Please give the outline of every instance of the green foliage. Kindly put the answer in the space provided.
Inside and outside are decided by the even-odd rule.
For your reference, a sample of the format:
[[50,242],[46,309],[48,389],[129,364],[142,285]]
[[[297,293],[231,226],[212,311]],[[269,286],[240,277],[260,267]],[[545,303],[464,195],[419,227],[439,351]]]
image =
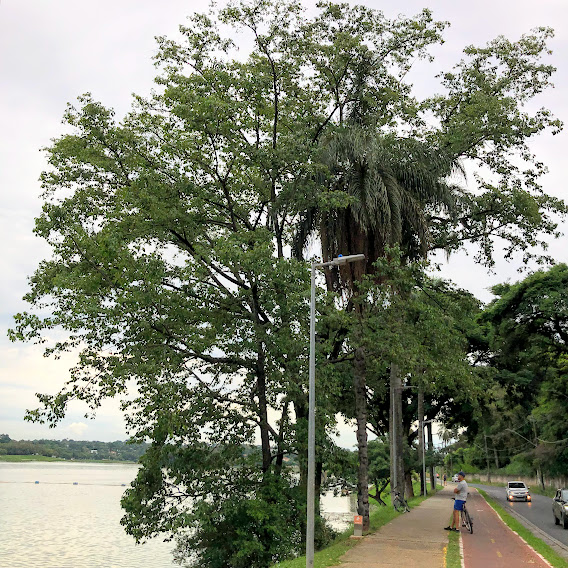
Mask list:
[[[568,460],[568,431],[566,427],[566,373],[568,317],[568,267],[562,263],[544,271],[539,271],[514,284],[497,285],[492,289],[497,298],[487,306],[481,317],[488,339],[488,362],[495,370],[496,385],[487,393],[486,409],[479,428],[490,442],[491,453],[497,454],[497,463],[491,458],[491,465],[497,469],[503,467],[514,474],[544,471],[550,476],[563,475]],[[480,446],[478,465],[483,463],[486,451]],[[484,443],[478,437],[478,447]]]
[[327,460],[324,464],[325,471],[333,482],[338,482],[343,486],[352,486],[356,484],[357,474],[357,453],[340,447],[332,447],[327,455]]
[[[305,18],[298,3],[254,0],[190,18],[179,42],[159,37],[157,90],[147,98],[136,96],[130,113],[118,121],[112,111],[86,93],[67,109],[64,120],[72,132],[55,139],[46,151],[50,167],[42,175],[44,206],[34,229],[53,251],[30,278],[29,312],[16,315],[10,338],[42,344],[48,357],[77,351],[78,362],[59,392],[38,394],[40,407],[28,412],[27,419],[56,425],[73,400],[85,402],[92,417],[105,398],[119,397],[133,441],[150,443],[138,478],[124,500],[126,529],[138,539],[192,529],[202,566],[266,565],[273,559],[302,548],[297,524],[286,524],[285,502],[297,513],[303,507],[283,464],[285,455],[298,455],[301,488],[305,485],[307,348],[309,271],[304,259],[311,234],[320,233],[324,257],[338,242],[357,254],[349,247],[371,242],[375,254],[398,242],[405,258],[440,247],[452,252],[467,241],[479,244],[484,262],[491,263],[494,237],[508,240],[511,250],[527,250],[556,227],[551,214],[564,212],[564,204],[543,194],[537,180],[545,168],[526,152],[526,141],[539,132],[561,127],[546,109],[530,114],[522,106],[548,86],[552,68],[541,63],[550,31],[539,30],[515,43],[500,37],[485,48],[467,47],[464,61],[441,79],[445,93],[422,102],[414,99],[404,77],[414,62],[429,58],[429,47],[441,43],[445,23],[435,21],[430,11],[389,21],[379,10],[323,2],[313,19]],[[474,400],[480,387],[463,367],[464,331],[455,323],[472,310],[469,299],[444,284],[413,279],[400,268],[400,279],[410,282],[404,296],[366,284],[373,309],[362,333],[356,314],[338,313],[336,298],[321,298],[322,322],[318,358],[342,363],[321,373],[327,389],[318,392],[318,461],[334,454],[329,438],[344,382],[352,376],[352,350],[366,347],[376,380],[371,387],[380,398],[385,365],[396,361],[446,409],[452,398]],[[474,158],[489,168],[490,176],[474,192],[449,184],[445,176],[460,170],[459,159]],[[221,27],[250,36],[251,52],[237,57],[233,41],[222,36]],[[250,538],[238,532],[214,534],[227,526],[225,517],[251,528]],[[324,148],[342,152],[344,160],[326,160]],[[243,455],[242,448],[259,440],[261,451]],[[326,216],[341,234],[320,230]],[[519,154],[527,167],[514,165]],[[356,272],[342,280],[360,280]]]
[[191,511],[188,521],[188,533],[177,536],[177,549],[175,555],[182,564],[188,558],[191,565],[205,565],[214,568],[222,568],[228,566],[236,568],[259,568],[290,556],[290,542],[301,542],[300,525],[297,516],[297,491],[291,490],[288,482],[284,483],[281,479],[272,478],[255,492],[244,495],[232,494],[219,498],[216,502],[208,503],[202,502]]
[[[406,378],[405,384],[411,388],[410,398],[415,397],[409,412],[416,412],[416,392],[419,387],[425,392],[427,418],[441,417],[451,422],[456,406],[474,404],[484,387],[485,379],[471,364],[470,355],[472,348],[471,339],[477,332],[475,317],[479,309],[479,302],[465,291],[458,289],[450,283],[426,276],[423,264],[401,264],[394,251],[390,251],[391,259],[378,262],[373,279],[369,278],[363,288],[368,306],[368,317],[363,321],[365,346],[368,354],[368,365],[372,372],[369,384],[376,396],[371,413],[376,412],[376,419],[370,421],[376,425],[378,435],[386,434],[385,425],[389,403],[385,372],[389,363],[396,363]],[[414,416],[407,418],[409,424],[418,419]]]
[[369,478],[372,482],[375,488],[374,496],[371,492],[369,496],[382,505],[386,504],[383,500],[381,494],[386,488],[390,481],[390,447],[387,438],[382,438],[369,441],[368,446]]

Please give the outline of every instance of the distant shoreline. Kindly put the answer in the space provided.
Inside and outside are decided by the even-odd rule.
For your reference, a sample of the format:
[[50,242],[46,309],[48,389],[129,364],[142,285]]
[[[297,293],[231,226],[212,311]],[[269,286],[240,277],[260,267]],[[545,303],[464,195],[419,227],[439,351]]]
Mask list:
[[0,455],[0,462],[11,463],[38,462],[53,462],[74,463],[121,464],[136,464],[139,462],[124,460],[103,460],[71,459],[57,458],[38,455]]

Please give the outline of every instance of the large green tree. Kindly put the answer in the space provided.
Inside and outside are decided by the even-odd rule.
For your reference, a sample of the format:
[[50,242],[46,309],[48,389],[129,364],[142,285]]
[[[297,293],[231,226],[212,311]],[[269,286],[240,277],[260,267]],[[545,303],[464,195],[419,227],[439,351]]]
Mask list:
[[[187,532],[195,566],[265,566],[301,549],[304,470],[298,488],[284,468],[285,453],[305,454],[307,289],[306,240],[318,210],[334,217],[346,208],[364,212],[358,192],[347,194],[321,151],[345,127],[346,117],[369,127],[372,141],[410,139],[404,147],[442,149],[452,163],[464,156],[491,161],[483,149],[499,140],[504,150],[521,148],[527,137],[555,123],[546,111],[531,116],[514,112],[528,98],[509,96],[531,78],[535,95],[547,85],[551,70],[538,64],[548,32],[544,30],[518,44],[499,43],[490,54],[472,52],[474,59],[445,80],[446,95],[416,102],[405,79],[412,62],[426,56],[429,45],[440,42],[444,24],[436,23],[427,9],[413,18],[388,19],[370,8],[322,3],[314,19],[305,19],[298,3],[257,0],[231,4],[216,13],[193,16],[177,41],[159,38],[157,91],[147,98],[136,97],[132,111],[117,122],[112,111],[86,94],[64,116],[72,133],[56,139],[47,151],[50,166],[42,176],[45,203],[35,231],[52,246],[52,257],[42,262],[31,279],[27,299],[36,311],[17,315],[12,338],[47,343],[46,355],[77,350],[78,362],[60,393],[39,395],[41,406],[28,417],[56,424],[74,399],[87,403],[93,414],[106,397],[120,397],[132,438],[151,442],[137,480],[124,498],[126,529],[138,539]],[[403,217],[400,234],[451,250],[466,239],[475,240],[481,226],[487,239],[496,233],[486,220],[499,219],[498,227],[523,228],[513,246],[521,249],[535,242],[536,234],[555,230],[546,214],[562,206],[539,192],[535,173],[518,175],[509,168],[505,185],[490,190],[489,205],[464,193],[461,216],[452,214],[445,201],[416,198],[411,208],[429,221],[423,238]],[[495,82],[486,103],[504,102],[479,125],[489,124],[485,138],[467,131],[467,115],[481,108],[465,101]],[[520,62],[508,86],[499,84],[489,61]],[[318,405],[320,440],[332,424],[333,413],[323,392]],[[250,42],[249,53],[237,53],[233,39],[242,33]],[[259,453],[244,452],[242,447],[259,442]],[[433,174],[428,160],[423,160],[423,177]],[[345,350],[361,348],[354,335]],[[424,117],[433,114],[440,121],[432,126]],[[469,76],[480,68],[479,85]],[[462,138],[470,143],[462,147],[454,142]],[[332,251],[322,240],[324,256]],[[504,96],[512,106],[505,113]],[[223,37],[220,24],[231,32]]]
[[[532,114],[526,110],[526,104],[548,87],[553,68],[540,60],[547,51],[546,41],[553,34],[550,29],[541,28],[515,42],[500,37],[481,48],[471,46],[464,49],[465,57],[453,70],[441,75],[444,93],[421,102],[413,101],[405,89],[398,90],[405,109],[393,124],[391,115],[375,102],[384,100],[377,92],[375,78],[376,67],[361,65],[353,96],[341,108],[337,129],[328,139],[323,159],[329,169],[329,189],[334,196],[343,193],[346,197],[339,206],[310,211],[303,219],[313,231],[318,228],[324,259],[330,259],[338,253],[367,253],[367,265],[350,265],[341,272],[342,281],[353,293],[362,274],[374,272],[373,262],[385,254],[385,246],[400,245],[406,258],[425,257],[428,252],[442,249],[448,254],[469,244],[478,248],[478,262],[493,265],[495,240],[505,243],[506,258],[521,250],[527,260],[532,257],[534,245],[547,246],[542,236],[555,234],[556,224],[550,212],[565,212],[564,203],[543,193],[538,179],[545,169],[529,151],[528,139],[549,127],[556,133],[561,125],[546,108]],[[360,453],[360,487],[366,487],[366,376],[364,350],[355,347],[354,356],[356,404]],[[460,171],[460,161],[471,161],[478,168],[473,186],[450,184],[451,175]],[[391,365],[392,415],[401,421],[400,374],[397,365]],[[380,61],[385,77],[406,67],[410,60],[398,57],[401,67]],[[358,511],[367,518],[367,498],[362,488]],[[339,29],[350,29],[348,10]],[[338,285],[339,277],[328,276],[328,286]],[[402,440],[392,440],[399,447],[398,456],[402,455]],[[430,31],[428,42],[439,39]],[[416,54],[424,56],[424,42]],[[310,234],[304,224],[300,236]]]
[[[148,99],[137,97],[132,111],[118,123],[110,110],[88,96],[80,97],[78,109],[70,105],[65,117],[73,132],[56,140],[48,150],[50,168],[42,176],[45,204],[35,231],[52,246],[52,257],[42,263],[32,278],[28,302],[40,309],[39,314],[18,314],[14,337],[40,341],[57,329],[60,338],[46,348],[49,355],[78,349],[78,363],[60,393],[39,395],[43,407],[28,414],[33,419],[56,423],[74,398],[87,403],[94,413],[106,397],[120,397],[132,438],[152,441],[137,478],[123,500],[126,530],[140,540],[159,534],[170,536],[188,528],[193,562],[201,566],[262,566],[299,551],[303,533],[302,494],[283,466],[286,453],[304,454],[305,372],[308,273],[304,264],[285,256],[288,233],[298,202],[310,198],[313,140],[327,116],[325,99],[304,91],[306,58],[293,40],[298,30],[298,6],[261,3],[226,8],[217,17],[235,29],[252,31],[253,49],[244,62],[235,58],[232,43],[219,35],[216,22],[200,14],[182,29],[182,43],[160,38],[158,91]],[[243,453],[244,444],[260,444],[259,453]]]

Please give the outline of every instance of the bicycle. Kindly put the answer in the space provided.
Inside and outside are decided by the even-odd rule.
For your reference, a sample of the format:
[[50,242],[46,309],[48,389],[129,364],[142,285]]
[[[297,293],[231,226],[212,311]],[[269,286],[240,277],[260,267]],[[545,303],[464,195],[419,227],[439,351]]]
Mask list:
[[470,515],[466,507],[466,503],[464,502],[463,508],[461,512],[461,516],[462,526],[466,528],[470,533],[471,534],[473,534],[473,519]]
[[410,508],[409,508],[408,504],[404,498],[399,492],[395,492],[395,495],[393,501],[393,506],[395,510],[395,511],[403,513],[404,512],[410,512]]
[[[473,519],[470,515],[468,511],[466,506],[466,502],[463,503],[463,508],[460,512],[461,526],[466,528],[472,535],[473,533]],[[455,501],[455,496],[451,499]]]

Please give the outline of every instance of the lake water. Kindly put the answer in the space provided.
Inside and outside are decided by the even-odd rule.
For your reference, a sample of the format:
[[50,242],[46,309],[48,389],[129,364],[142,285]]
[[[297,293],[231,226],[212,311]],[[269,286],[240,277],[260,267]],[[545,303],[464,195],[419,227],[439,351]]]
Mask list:
[[[56,462],[37,462],[15,463],[0,462],[0,568],[171,568],[175,566],[171,554],[174,544],[155,539],[142,545],[136,545],[133,538],[127,535],[119,522],[123,514],[120,504],[120,499],[126,488],[135,477],[139,466],[135,464],[111,464]],[[322,509],[336,528],[343,529],[353,517],[354,497],[335,497],[330,494],[322,498]]]

